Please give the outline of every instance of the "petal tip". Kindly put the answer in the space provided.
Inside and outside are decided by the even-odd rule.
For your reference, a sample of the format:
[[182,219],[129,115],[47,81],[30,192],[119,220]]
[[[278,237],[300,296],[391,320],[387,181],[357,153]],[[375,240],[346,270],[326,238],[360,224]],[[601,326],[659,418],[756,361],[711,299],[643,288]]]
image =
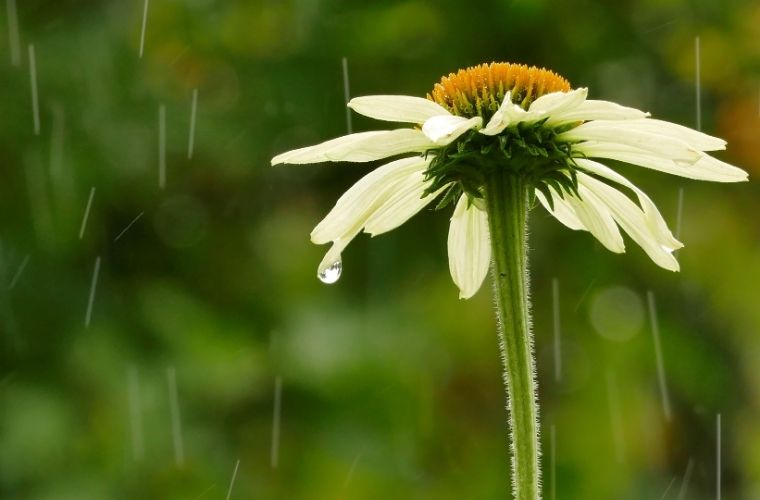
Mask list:
[[667,263],[662,262],[655,262],[662,268],[675,273],[680,271],[680,265],[678,261],[674,256],[670,255],[670,259],[668,259]]
[[622,254],[626,253],[626,248],[624,242],[623,244],[617,247],[611,247],[613,248],[608,247],[608,249],[612,252],[616,254]]

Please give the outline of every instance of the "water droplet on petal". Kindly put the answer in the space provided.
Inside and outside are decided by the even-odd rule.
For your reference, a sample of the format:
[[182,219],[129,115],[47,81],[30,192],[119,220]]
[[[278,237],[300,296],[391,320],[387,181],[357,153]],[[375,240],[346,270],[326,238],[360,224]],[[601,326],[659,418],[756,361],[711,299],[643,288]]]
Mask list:
[[342,271],[342,260],[337,260],[318,273],[318,277],[320,281],[326,284],[332,284],[336,283],[339,279],[341,275]]

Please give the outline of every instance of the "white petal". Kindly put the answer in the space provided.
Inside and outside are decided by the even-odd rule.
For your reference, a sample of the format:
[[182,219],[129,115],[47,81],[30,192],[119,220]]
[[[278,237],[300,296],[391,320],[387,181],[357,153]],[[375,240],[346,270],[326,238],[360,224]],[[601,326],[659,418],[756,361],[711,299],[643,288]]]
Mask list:
[[703,179],[718,182],[743,182],[748,181],[748,173],[742,169],[729,164],[706,154],[702,154],[699,160],[695,163],[686,167],[692,169],[699,170]]
[[364,232],[374,236],[390,231],[401,225],[437,198],[442,191],[450,186],[447,184],[435,192],[423,197],[423,194],[431,182],[424,182],[424,172],[415,172],[396,185],[393,193],[384,203],[373,212],[366,222]]
[[389,131],[375,131],[352,134],[327,141],[317,145],[298,149],[281,154],[272,159],[272,165],[285,163],[292,164],[303,164],[330,161],[366,162],[411,152],[422,152],[435,145],[419,130],[411,129],[398,129]]
[[719,182],[739,182],[747,180],[747,173],[743,170],[716,159],[700,152],[696,160],[691,162],[675,161],[641,149],[621,144],[593,141],[587,141],[573,146],[574,151],[589,157],[604,158],[616,160],[691,179]]
[[615,220],[646,253],[657,265],[672,271],[679,271],[678,261],[672,255],[673,248],[666,248],[660,242],[656,234],[652,233],[647,222],[646,217],[642,210],[625,195],[614,188],[581,172],[577,172],[579,183],[594,193],[609,209]]
[[320,275],[328,268],[337,262],[341,260],[341,256],[342,252],[345,248],[358,233],[357,231],[351,234],[348,234],[341,238],[335,240],[332,245],[323,258],[318,267],[318,275]]
[[696,161],[699,157],[701,152],[679,139],[623,126],[629,121],[589,121],[558,135],[557,139],[561,141],[600,141],[610,143],[615,143],[634,147],[660,155],[673,160]]
[[474,117],[469,119],[462,117],[451,115],[441,115],[432,117],[425,121],[422,127],[422,133],[437,145],[447,145],[456,139],[468,130],[480,128],[482,125],[482,118],[478,117]]
[[677,139],[700,151],[709,151],[722,150],[726,148],[726,141],[680,125],[656,119],[645,118],[622,121],[595,120],[595,125],[600,127],[611,126],[625,130],[645,132],[661,136]]
[[481,134],[492,136],[500,133],[509,126],[517,123],[534,119],[538,119],[544,114],[541,112],[528,112],[518,105],[513,103],[511,99],[511,92],[508,90],[499,108],[491,118],[485,128],[480,131]]
[[448,238],[448,251],[450,272],[453,280],[460,290],[459,298],[466,299],[472,297],[479,289],[488,272],[491,258],[491,250],[487,214],[473,205],[468,207],[467,195],[462,195],[457,204],[451,220]]
[[624,242],[617,225],[607,206],[592,192],[584,186],[579,186],[580,199],[570,194],[565,193],[565,197],[573,207],[579,219],[588,231],[592,233],[607,249],[615,253],[623,253],[625,250]]
[[625,107],[609,101],[591,100],[586,99],[575,108],[553,113],[547,121],[547,125],[557,125],[563,123],[594,120],[625,120],[646,118],[650,114],[633,108]]
[[575,210],[568,201],[560,197],[552,187],[550,189],[554,195],[552,198],[553,202],[553,209],[543,194],[539,190],[535,190],[536,196],[545,209],[559,221],[564,225],[573,230],[587,230],[576,214]]
[[378,95],[374,96],[366,96],[353,98],[347,105],[358,113],[375,119],[396,122],[405,122],[421,124],[433,116],[450,115],[449,111],[431,100],[413,96],[393,95]]
[[656,235],[661,244],[673,249],[681,248],[684,245],[673,236],[661,214],[651,199],[640,189],[623,176],[613,170],[602,164],[588,159],[577,159],[575,160],[579,167],[620,184],[634,191],[637,196],[646,218],[650,231]]
[[549,116],[569,112],[574,110],[585,101],[588,93],[588,88],[581,88],[566,92],[555,92],[543,95],[531,103],[528,111],[545,114]]
[[519,121],[519,118],[527,113],[524,109],[512,102],[511,97],[511,91],[507,91],[499,108],[492,116],[486,126],[479,133],[490,136],[499,134],[515,120]]
[[552,198],[554,205],[553,209],[540,191],[536,190],[536,194],[542,204],[555,218],[568,227],[575,230],[583,230],[591,232],[607,249],[616,253],[621,253],[625,251],[625,245],[617,225],[609,210],[601,200],[586,188],[579,186],[580,198],[565,192],[561,198],[554,188],[549,188],[553,194]]
[[430,161],[420,157],[412,157],[391,162],[376,169],[363,177],[341,196],[334,207],[328,214],[315,228],[311,234],[311,241],[317,244],[322,244],[342,238],[347,234],[355,234],[359,232],[374,212],[394,194],[400,183],[414,174],[422,174]]

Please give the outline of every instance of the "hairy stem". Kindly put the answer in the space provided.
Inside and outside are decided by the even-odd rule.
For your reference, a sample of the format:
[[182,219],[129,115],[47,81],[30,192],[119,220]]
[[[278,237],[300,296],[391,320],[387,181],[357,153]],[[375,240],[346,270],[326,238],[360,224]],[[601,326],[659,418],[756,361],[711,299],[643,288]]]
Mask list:
[[485,198],[489,222],[493,259],[492,275],[499,328],[499,342],[505,371],[504,375],[510,428],[513,492],[515,500],[536,500],[540,499],[539,438],[538,410],[529,303],[528,298],[527,239],[528,187],[518,176],[498,169],[486,182]]

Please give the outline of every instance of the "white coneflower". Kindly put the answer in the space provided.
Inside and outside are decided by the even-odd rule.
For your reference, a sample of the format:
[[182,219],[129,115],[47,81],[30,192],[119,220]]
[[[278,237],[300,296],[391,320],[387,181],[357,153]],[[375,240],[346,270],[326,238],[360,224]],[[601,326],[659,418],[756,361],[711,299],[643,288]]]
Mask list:
[[[725,141],[675,124],[649,118],[647,113],[610,102],[587,99],[587,88],[571,90],[568,81],[548,70],[501,62],[469,68],[443,78],[427,99],[409,96],[367,96],[352,99],[348,105],[358,113],[383,121],[413,123],[416,127],[357,133],[275,156],[271,164],[300,164],[330,161],[365,162],[406,155],[372,171],[348,190],[310,236],[315,244],[333,243],[317,270],[325,280],[340,266],[341,252],[361,230],[375,236],[397,227],[444,193],[443,204],[457,202],[450,228],[448,249],[451,273],[463,299],[471,297],[479,288],[488,271],[491,259],[487,216],[482,202],[484,179],[495,168],[507,170],[525,178],[543,207],[570,229],[590,231],[607,249],[617,253],[626,251],[620,227],[661,267],[676,272],[679,264],[671,253],[683,245],[673,237],[657,208],[647,196],[624,177],[594,159],[616,160],[693,179],[727,182],[746,181],[747,173],[704,153],[725,148]],[[623,187],[635,193],[638,205],[619,189]]]
[[607,249],[621,254],[625,249],[621,228],[661,267],[675,272],[680,267],[671,252],[681,247],[650,198],[627,179],[598,160],[616,160],[692,179],[726,182],[746,181],[747,173],[704,153],[726,148],[725,141],[681,126],[649,118],[647,113],[610,102],[587,99],[587,88],[572,89],[565,79],[548,70],[505,63],[492,63],[462,70],[443,78],[426,98],[405,96],[369,96],[352,99],[348,105],[359,113],[383,121],[413,123],[411,128],[358,133],[279,155],[271,163],[303,164],[330,161],[365,162],[400,156],[368,174],[347,191],[310,235],[316,244],[333,243],[317,270],[323,281],[334,282],[340,274],[342,250],[362,231],[375,236],[397,227],[439,197],[438,209],[455,203],[448,239],[449,268],[463,299],[476,294],[491,266],[500,332],[500,347],[504,364],[511,435],[513,494],[519,500],[540,499],[538,410],[528,296],[526,219],[535,198],[558,220],[572,229],[590,231]]

